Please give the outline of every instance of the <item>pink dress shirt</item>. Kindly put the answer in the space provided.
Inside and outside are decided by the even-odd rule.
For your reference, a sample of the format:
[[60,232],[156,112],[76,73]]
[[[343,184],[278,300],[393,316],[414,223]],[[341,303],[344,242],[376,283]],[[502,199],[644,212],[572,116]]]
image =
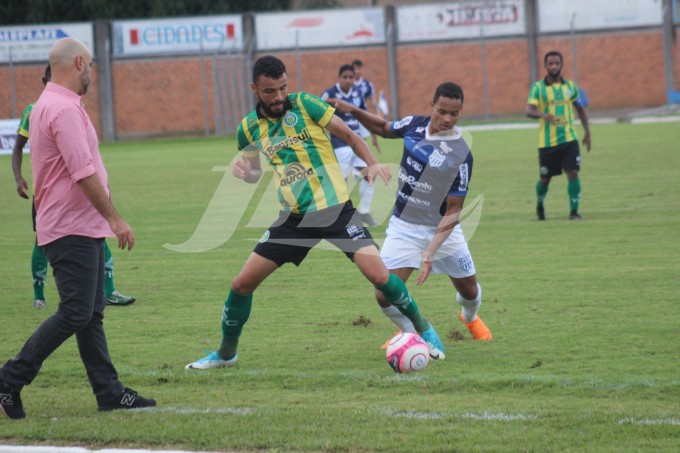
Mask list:
[[31,147],[30,152],[35,194],[37,242],[40,247],[67,235],[77,235],[98,238],[115,236],[108,223],[85,196],[76,182],[97,173],[108,196],[109,192],[107,175],[99,150],[96,132],[86,112],[81,105],[81,96],[60,85],[49,82],[33,108],[30,118],[30,133]]

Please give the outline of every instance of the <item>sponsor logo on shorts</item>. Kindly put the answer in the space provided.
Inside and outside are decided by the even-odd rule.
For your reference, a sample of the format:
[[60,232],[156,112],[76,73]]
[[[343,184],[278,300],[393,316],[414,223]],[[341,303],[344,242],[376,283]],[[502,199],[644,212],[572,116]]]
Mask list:
[[365,239],[366,237],[365,231],[364,228],[356,225],[349,225],[346,229],[347,232],[349,237],[354,241],[356,241],[360,239]]
[[295,162],[297,163],[292,163],[286,166],[280,182],[281,187],[288,186],[297,182],[302,181],[307,179],[311,176],[315,174],[314,168],[305,168],[302,164]]
[[470,255],[469,254],[464,257],[460,258],[459,259],[459,265],[462,270],[469,271],[472,267],[472,259]]
[[290,127],[292,127],[296,125],[298,121],[298,118],[296,114],[292,112],[288,112],[284,117],[284,124]]

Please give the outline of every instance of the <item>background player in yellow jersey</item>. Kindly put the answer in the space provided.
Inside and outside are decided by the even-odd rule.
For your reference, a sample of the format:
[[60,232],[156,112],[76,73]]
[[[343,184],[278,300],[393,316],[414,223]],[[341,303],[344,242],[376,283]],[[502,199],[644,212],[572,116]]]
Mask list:
[[[244,152],[241,160],[236,160],[232,168],[232,175],[249,183],[257,183],[262,175],[260,153],[264,156],[273,172],[282,209],[277,220],[271,225],[246,261],[238,275],[233,279],[222,317],[222,341],[217,351],[187,365],[187,369],[204,369],[231,366],[238,362],[237,346],[244,325],[249,318],[254,292],[266,278],[286,263],[300,264],[314,245],[325,239],[344,252],[366,278],[385,296],[386,300],[411,320],[420,336],[427,342],[432,359],[444,359],[444,346],[430,323],[422,317],[415,302],[399,277],[389,272],[381,260],[378,249],[369,232],[356,218],[343,176],[326,130],[346,142],[367,164],[366,174],[371,183],[377,175],[387,182],[391,177],[388,168],[377,161],[364,141],[347,126],[340,117],[334,114],[335,109],[316,96],[304,92],[288,94],[286,68],[281,60],[273,56],[263,56],[254,63],[251,89],[258,101],[255,110],[241,121],[237,134],[239,150]],[[294,316],[295,303],[287,306]]]
[[591,148],[590,129],[585,109],[579,97],[579,91],[575,82],[564,79],[561,75],[563,64],[562,55],[556,51],[549,51],[543,59],[547,74],[545,78],[534,83],[531,88],[526,109],[527,117],[539,119],[540,126],[539,135],[539,164],[540,178],[536,185],[537,205],[536,211],[539,220],[545,220],[544,201],[552,176],[560,175],[564,171],[567,175],[570,206],[569,220],[580,220],[581,216],[578,212],[581,190],[579,177],[580,163],[580,153],[578,140],[573,125],[573,116],[572,104],[580,119],[584,130],[583,143],[589,152]]
[[[28,184],[22,174],[23,150],[29,139],[30,114],[34,104],[29,104],[23,112],[18,129],[12,156],[12,169],[15,177],[17,192],[20,197],[28,200]],[[36,241],[32,254],[31,266],[34,294],[33,307],[37,309],[45,309],[47,305],[44,290],[47,272],[48,262],[42,247],[38,246]],[[110,249],[105,240],[104,244],[105,252],[105,289],[106,305],[113,305],[124,306],[134,303],[137,299],[133,296],[127,296],[116,290],[113,277],[113,259]],[[51,69],[48,63],[42,78],[43,85],[47,85],[51,78]],[[36,212],[34,203],[32,207],[33,226],[34,232],[36,228]]]

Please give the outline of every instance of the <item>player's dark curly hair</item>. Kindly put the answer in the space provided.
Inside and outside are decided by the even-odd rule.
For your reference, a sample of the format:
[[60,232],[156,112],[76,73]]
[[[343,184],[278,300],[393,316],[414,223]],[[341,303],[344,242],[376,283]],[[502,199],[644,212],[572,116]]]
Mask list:
[[547,64],[548,57],[555,56],[559,57],[561,63],[562,61],[563,63],[563,57],[561,53],[553,50],[546,53],[544,57],[544,64]]
[[351,71],[353,75],[354,73],[354,67],[351,65],[347,64],[343,64],[339,69],[338,76],[341,76],[343,72],[347,71]]
[[257,83],[260,76],[264,76],[273,79],[279,79],[286,72],[286,68],[283,62],[277,57],[271,55],[267,55],[258,59],[253,66],[253,83]]
[[433,102],[435,105],[441,96],[452,99],[458,99],[461,101],[461,105],[464,101],[464,96],[463,89],[458,85],[454,83],[450,82],[446,82],[439,85],[436,89],[434,95]]

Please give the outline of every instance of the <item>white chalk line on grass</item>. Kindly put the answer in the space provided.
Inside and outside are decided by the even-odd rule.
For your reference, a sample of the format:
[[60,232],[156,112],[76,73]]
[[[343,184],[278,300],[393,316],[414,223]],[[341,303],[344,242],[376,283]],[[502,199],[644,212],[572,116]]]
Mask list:
[[506,421],[525,420],[536,419],[537,417],[533,415],[519,414],[491,413],[493,412],[471,413],[472,412],[457,413],[422,412],[416,411],[401,411],[386,409],[382,409],[377,411],[382,414],[394,417],[410,418],[415,419],[431,419],[454,418],[472,419],[486,421]]
[[223,408],[187,408],[168,406],[164,406],[139,409],[136,411],[151,412],[171,412],[179,414],[199,414],[203,413],[208,414],[219,414],[242,415],[248,415],[253,413],[256,411],[251,408],[233,408],[229,407]]
[[671,425],[680,426],[680,419],[676,418],[656,419],[637,419],[628,417],[623,419],[619,420],[619,424],[647,425]]

